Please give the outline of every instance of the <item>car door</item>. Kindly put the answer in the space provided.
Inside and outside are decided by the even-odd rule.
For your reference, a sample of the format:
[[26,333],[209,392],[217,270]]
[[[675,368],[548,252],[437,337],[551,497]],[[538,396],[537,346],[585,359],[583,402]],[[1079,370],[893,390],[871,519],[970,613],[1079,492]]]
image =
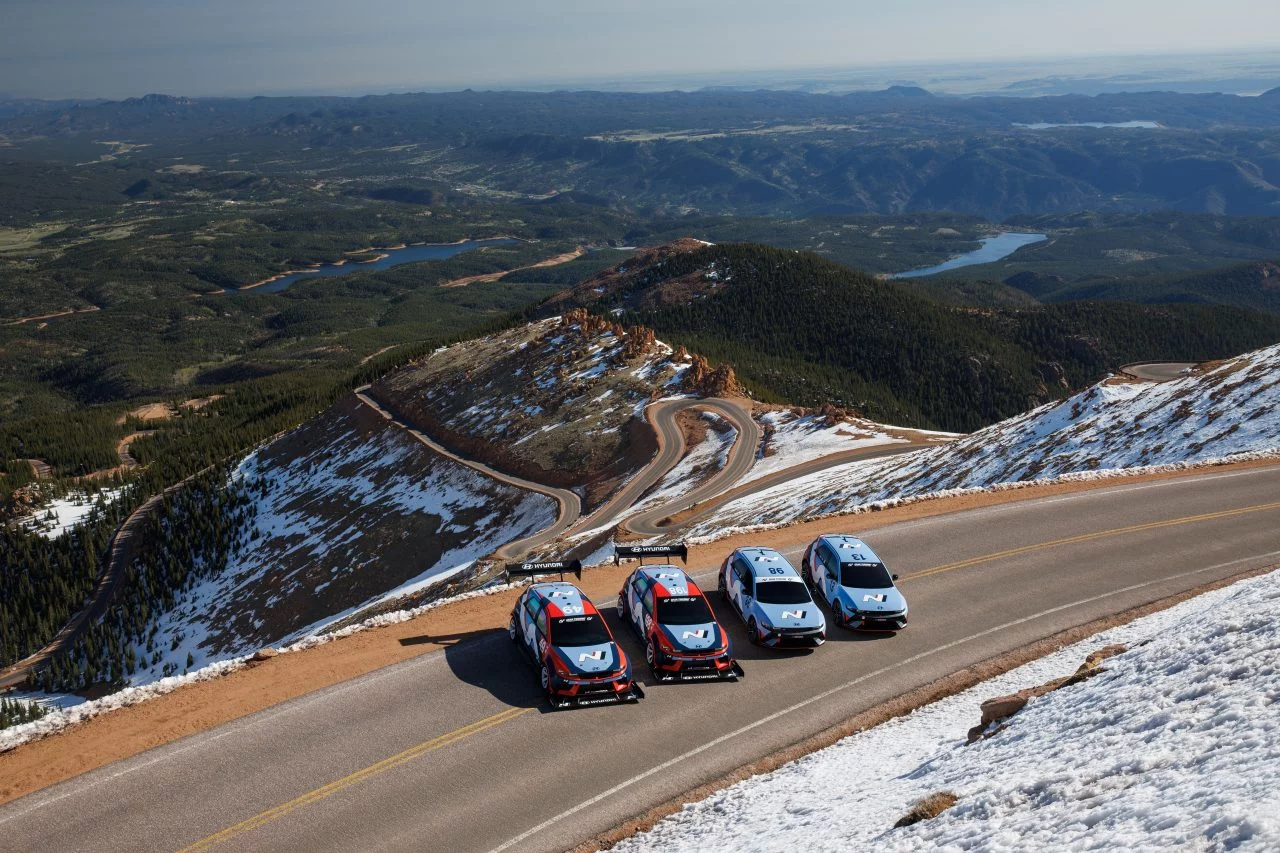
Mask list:
[[826,544],[820,544],[818,549],[819,553],[819,562],[822,568],[822,579],[819,587],[829,603],[835,600],[839,591],[840,569],[840,563],[838,558]]
[[656,598],[655,584],[649,584],[641,596],[640,634],[648,641],[654,629]]
[[634,628],[642,637],[644,634],[644,623],[642,611],[643,585],[640,573],[635,573],[626,586],[627,606],[627,614]]
[[738,611],[745,616],[750,609],[754,595],[754,577],[750,564],[741,557],[737,557],[734,566],[738,584]]
[[540,657],[539,652],[540,646],[537,625],[538,614],[544,610],[539,606],[539,600],[533,595],[527,595],[520,609],[521,615],[521,635],[526,652],[536,662]]

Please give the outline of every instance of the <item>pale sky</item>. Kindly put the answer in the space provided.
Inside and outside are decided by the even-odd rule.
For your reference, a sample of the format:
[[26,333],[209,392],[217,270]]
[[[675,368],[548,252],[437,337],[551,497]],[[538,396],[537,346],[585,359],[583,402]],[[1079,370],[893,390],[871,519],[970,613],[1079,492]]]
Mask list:
[[311,92],[358,93],[503,85],[515,88],[571,79],[580,86],[637,75],[1092,55],[1195,53],[1278,47],[1280,1],[1263,0],[789,0],[456,0],[0,0],[0,94],[28,97],[125,97],[153,92],[199,95]]

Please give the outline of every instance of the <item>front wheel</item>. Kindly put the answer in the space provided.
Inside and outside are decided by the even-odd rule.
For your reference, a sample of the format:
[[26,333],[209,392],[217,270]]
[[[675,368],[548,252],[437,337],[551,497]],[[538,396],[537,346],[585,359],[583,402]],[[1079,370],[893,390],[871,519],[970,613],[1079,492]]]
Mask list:
[[514,644],[518,639],[518,629],[515,615],[513,613],[508,625],[507,630],[510,639]]
[[843,626],[846,622],[842,606],[839,601],[834,601],[831,606],[834,622],[836,626]]
[[645,651],[645,660],[651,670],[656,670],[656,650],[653,641],[649,640],[646,644]]
[[752,617],[748,622],[747,628],[748,640],[754,645],[759,645],[761,641],[760,634],[755,619]]
[[717,574],[717,589],[720,596],[723,600],[728,601],[729,599],[728,591],[726,586],[723,571]]
[[541,685],[549,700],[552,699],[551,682],[551,676],[550,671],[545,664],[541,667],[540,676]]

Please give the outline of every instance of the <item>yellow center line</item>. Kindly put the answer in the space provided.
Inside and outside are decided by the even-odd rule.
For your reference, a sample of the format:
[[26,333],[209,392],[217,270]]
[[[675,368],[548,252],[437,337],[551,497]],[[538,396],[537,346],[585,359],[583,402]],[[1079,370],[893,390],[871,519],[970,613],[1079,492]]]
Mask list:
[[1109,537],[1158,529],[1270,510],[1280,509],[1280,501],[1245,507],[1134,525],[1093,532],[1009,549],[931,568],[906,576],[903,580],[912,580],[1030,552]]
[[191,853],[208,849],[272,822],[297,810],[422,756],[529,712],[533,708],[512,708],[419,744],[270,809],[183,848],[179,853]]

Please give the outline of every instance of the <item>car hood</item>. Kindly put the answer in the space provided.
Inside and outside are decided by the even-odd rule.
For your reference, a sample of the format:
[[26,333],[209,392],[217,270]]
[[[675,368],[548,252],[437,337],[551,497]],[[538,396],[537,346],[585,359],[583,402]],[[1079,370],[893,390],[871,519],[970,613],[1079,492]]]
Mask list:
[[840,597],[843,603],[848,610],[856,609],[863,612],[897,612],[905,610],[907,606],[905,598],[897,588],[866,589],[851,587],[840,587]]
[[817,604],[811,601],[795,604],[772,604],[756,601],[754,607],[774,628],[813,628],[822,627],[823,619]]
[[581,676],[594,676],[618,670],[620,658],[616,645],[611,642],[597,645],[568,647],[564,646],[555,646],[555,652],[573,674]]
[[680,651],[698,652],[718,648],[723,644],[721,629],[715,621],[703,624],[659,625],[659,629],[673,647]]

